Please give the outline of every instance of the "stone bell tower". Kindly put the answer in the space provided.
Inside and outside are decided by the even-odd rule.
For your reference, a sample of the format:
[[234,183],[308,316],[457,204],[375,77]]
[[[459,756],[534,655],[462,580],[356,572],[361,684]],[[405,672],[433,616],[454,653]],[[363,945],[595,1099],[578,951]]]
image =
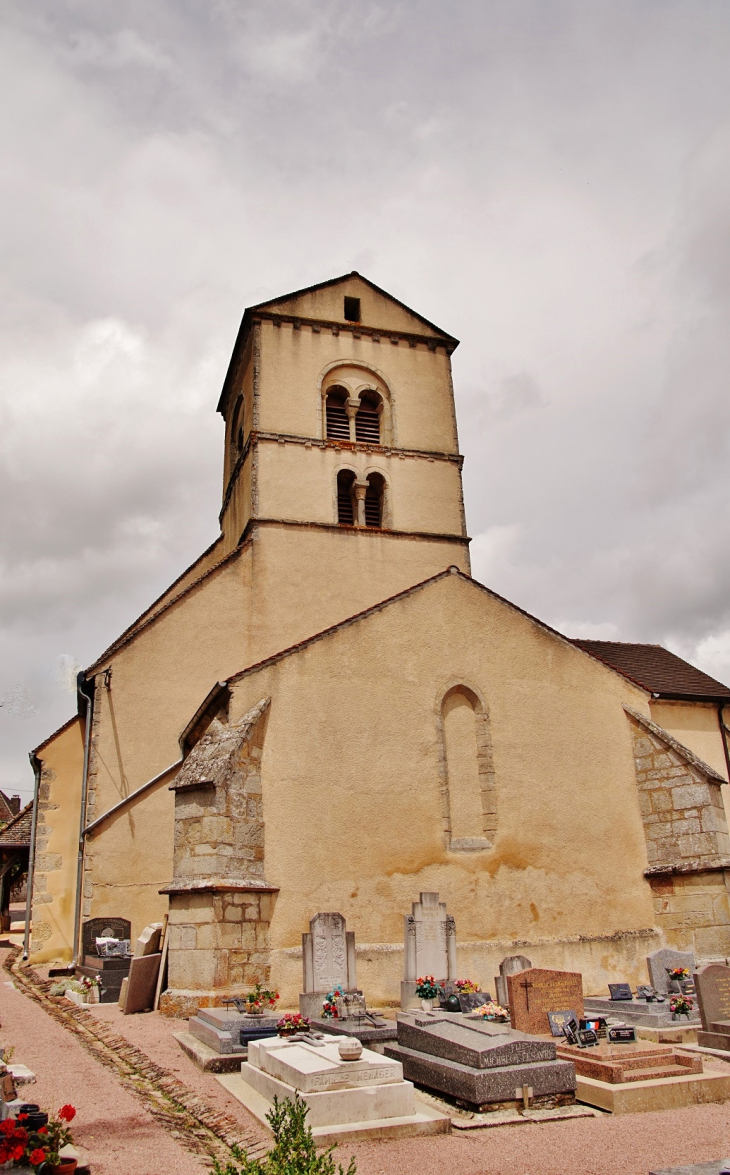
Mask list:
[[279,649],[389,597],[453,564],[469,573],[469,564],[450,359],[458,341],[355,272],[245,310],[218,408],[226,422],[223,500],[220,521],[226,551],[251,540],[251,610],[264,652]]

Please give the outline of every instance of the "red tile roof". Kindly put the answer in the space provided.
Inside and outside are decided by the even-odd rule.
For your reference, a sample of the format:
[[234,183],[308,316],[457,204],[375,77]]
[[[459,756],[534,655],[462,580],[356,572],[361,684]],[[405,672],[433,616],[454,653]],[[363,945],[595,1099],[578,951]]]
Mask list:
[[32,809],[33,805],[31,801],[22,809],[18,815],[0,830],[0,848],[30,846],[32,819]]
[[653,694],[666,698],[693,701],[730,702],[730,689],[660,645],[577,639],[573,643]]

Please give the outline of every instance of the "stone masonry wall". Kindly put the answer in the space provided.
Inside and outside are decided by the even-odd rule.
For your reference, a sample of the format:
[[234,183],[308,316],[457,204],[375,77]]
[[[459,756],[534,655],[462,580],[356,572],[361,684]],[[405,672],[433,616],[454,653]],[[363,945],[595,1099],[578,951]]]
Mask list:
[[684,871],[730,863],[730,841],[720,787],[725,782],[722,777],[652,722],[636,712],[626,708],[633,732],[635,765],[640,805],[646,839],[649,871],[658,868],[680,868]]
[[270,977],[270,918],[276,890],[264,880],[264,833],[260,768],[269,702],[266,698],[234,725],[215,719],[190,753],[171,788],[175,793],[174,879],[164,891],[170,895],[169,988],[161,1000],[160,1010],[170,1015],[185,1015],[197,1006],[214,1004]]
[[694,950],[696,960],[727,959],[730,955],[730,894],[728,890],[729,871],[722,869],[686,874],[649,876],[649,881],[652,889],[657,923],[666,945],[681,950]]

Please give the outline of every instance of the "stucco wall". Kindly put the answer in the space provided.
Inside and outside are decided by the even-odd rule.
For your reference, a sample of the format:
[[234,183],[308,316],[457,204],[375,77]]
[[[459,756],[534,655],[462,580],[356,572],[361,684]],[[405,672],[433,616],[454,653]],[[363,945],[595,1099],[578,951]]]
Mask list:
[[[364,974],[371,1000],[395,1000],[404,917],[420,890],[438,890],[456,920],[458,936],[485,987],[491,983],[495,940],[542,944],[543,963],[555,956],[586,968],[588,989],[599,990],[617,969],[639,978],[635,933],[624,946],[614,933],[652,930],[654,922],[650,888],[643,877],[646,849],[636,790],[631,740],[623,703],[647,712],[645,695],[606,668],[471,583],[452,575],[268,668],[243,678],[236,686],[230,712],[233,721],[264,695],[273,698],[263,758],[266,881],[280,887],[271,928],[275,983],[292,1000],[302,979],[295,953],[309,920],[318,910],[340,910],[361,944],[374,944],[392,963]],[[444,693],[458,681],[478,692],[490,714],[498,808],[495,848],[484,852],[447,852],[440,813],[437,711]],[[601,949],[566,941],[578,938],[611,941]]]
[[38,755],[42,768],[39,789],[33,896],[31,950],[34,962],[45,962],[49,960],[70,961],[73,953],[73,918],[76,889],[76,878],[83,762],[83,724],[76,718],[39,749]]
[[[717,706],[709,704],[651,700],[651,719],[695,753],[701,759],[727,779],[727,766],[719,728]],[[730,787],[721,787],[727,822],[730,826]],[[726,723],[730,712],[730,705],[726,710]]]

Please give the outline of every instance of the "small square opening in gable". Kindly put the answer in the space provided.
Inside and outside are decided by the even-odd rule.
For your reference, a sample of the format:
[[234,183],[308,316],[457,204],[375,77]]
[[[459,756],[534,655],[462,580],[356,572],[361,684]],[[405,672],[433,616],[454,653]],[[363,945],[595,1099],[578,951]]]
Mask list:
[[361,312],[360,299],[355,297],[344,296],[344,317],[346,321],[356,322],[360,322],[361,318]]

